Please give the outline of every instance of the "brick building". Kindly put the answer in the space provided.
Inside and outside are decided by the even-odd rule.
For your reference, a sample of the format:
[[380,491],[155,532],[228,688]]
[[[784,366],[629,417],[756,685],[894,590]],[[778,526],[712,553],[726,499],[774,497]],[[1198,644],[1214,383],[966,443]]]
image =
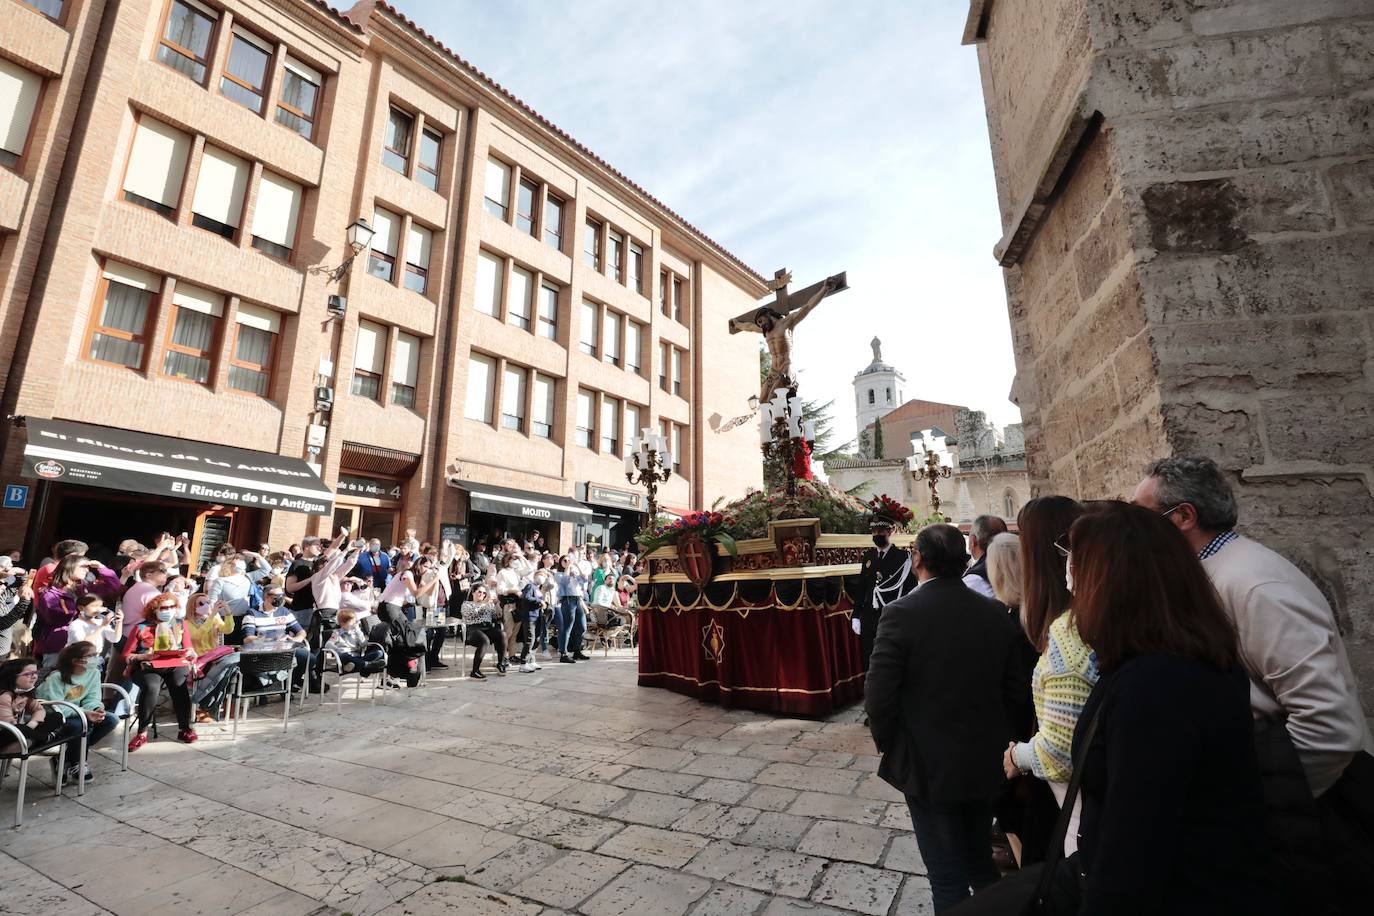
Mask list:
[[[0,0],[0,409],[17,419],[0,432],[0,482],[33,487],[22,507],[0,511],[0,546],[23,543],[37,556],[54,537],[77,536],[111,545],[126,535],[148,540],[160,530],[194,531],[198,549],[220,539],[281,544],[344,522],[387,541],[412,527],[421,534],[541,530],[556,547],[584,535],[621,542],[636,525],[639,494],[625,483],[623,458],[632,432],[647,426],[666,437],[677,472],[660,495],[666,506],[702,505],[761,483],[751,429],[710,434],[705,417],[734,414],[757,383],[756,339],[726,334],[726,318],[747,310],[766,288],[758,274],[385,3],[362,2],[345,14],[309,0]],[[301,459],[315,465],[335,504],[317,515],[266,508],[272,500],[186,499],[118,483],[118,473],[158,475],[157,459],[207,444],[239,448],[237,472],[292,475]],[[119,451],[86,477],[56,459],[35,480],[34,431],[51,419],[81,424],[63,448]],[[229,494],[236,478],[208,456],[204,492]],[[376,234],[351,263],[347,230],[361,218]]]
[[1283,552],[1310,576],[1329,597],[1364,684],[1366,709],[1374,698],[1374,355],[1374,10],[1368,0],[1186,0],[972,0],[964,41],[978,46],[1004,236],[994,249],[1005,276],[1018,371],[1012,398],[1022,407],[1031,480],[1037,490],[1091,498],[1130,494],[1148,460],[1175,453],[1211,455],[1239,487],[1241,529]]

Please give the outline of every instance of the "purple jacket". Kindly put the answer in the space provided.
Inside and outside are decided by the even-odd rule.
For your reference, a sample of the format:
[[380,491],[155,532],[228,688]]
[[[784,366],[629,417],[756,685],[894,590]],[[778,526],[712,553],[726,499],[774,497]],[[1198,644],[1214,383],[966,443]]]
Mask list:
[[83,595],[92,594],[99,596],[107,605],[113,603],[120,595],[122,587],[116,573],[101,565],[96,572],[97,580],[92,583],[84,583],[76,588],[75,594],[53,585],[43,589],[37,597],[37,617],[45,631],[35,644],[35,652],[43,654],[60,652],[67,644],[69,623],[78,616],[76,600]]

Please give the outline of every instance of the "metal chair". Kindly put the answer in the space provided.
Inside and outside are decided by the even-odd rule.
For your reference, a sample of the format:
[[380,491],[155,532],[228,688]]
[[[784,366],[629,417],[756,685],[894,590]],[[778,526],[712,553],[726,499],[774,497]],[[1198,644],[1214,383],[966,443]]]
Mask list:
[[[382,651],[382,670],[366,675],[361,669],[345,673],[339,652],[328,647],[322,648],[320,676],[322,688],[325,676],[331,674],[336,677],[336,712],[341,714],[345,679],[352,678],[356,681],[355,699],[360,701],[363,682],[369,682],[371,689],[369,701],[370,705],[375,705],[378,689],[382,687],[382,700],[385,705],[386,689],[383,685],[383,678],[389,677],[387,668],[388,658],[385,646],[375,642],[367,642],[365,649],[375,647]],[[306,701],[310,695],[308,678],[301,700],[301,708],[304,709]],[[321,707],[325,703],[323,689],[319,695]]]
[[[226,694],[226,701],[235,703],[231,740],[236,740],[239,723],[247,713],[250,701],[263,697],[284,695],[283,732],[288,729],[292,689],[291,679],[295,664],[295,649],[288,649],[253,652],[247,651],[241,652],[239,667],[231,676],[233,680],[230,689]],[[266,688],[260,686],[262,677],[268,675],[281,675],[273,678],[280,685]],[[245,690],[245,684],[253,685]]]
[[[121,743],[121,772],[128,772],[128,754],[129,734],[133,721],[136,717],[136,712],[131,694],[119,684],[105,683],[101,685],[102,691],[102,699],[107,691],[113,691],[122,697],[125,705],[125,712],[118,717],[123,723],[123,735]],[[110,707],[106,706],[107,715]]]
[[[0,784],[2,784],[12,761],[19,760],[19,778],[14,822],[13,826],[16,830],[22,826],[23,813],[30,759],[34,756],[50,756],[55,753],[57,760],[57,777],[54,782],[54,796],[61,797],[65,779],[67,745],[77,738],[68,737],[54,738],[32,748],[20,728],[0,721],[0,737],[6,732],[18,747],[17,751],[0,754]],[[83,764],[86,758],[89,724],[83,710],[75,704],[61,700],[42,700],[42,705],[51,708],[65,707],[75,713],[81,723],[78,760]],[[78,796],[85,794],[85,765],[78,769]]]

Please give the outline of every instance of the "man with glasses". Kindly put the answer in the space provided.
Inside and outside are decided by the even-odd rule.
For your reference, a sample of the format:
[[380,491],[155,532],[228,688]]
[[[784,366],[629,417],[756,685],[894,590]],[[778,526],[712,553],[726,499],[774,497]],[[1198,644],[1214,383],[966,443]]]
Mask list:
[[[1276,552],[1234,532],[1239,510],[1231,486],[1216,463],[1206,457],[1175,457],[1153,462],[1133,494],[1133,502],[1169,517],[1197,553],[1238,632],[1241,654],[1251,679],[1250,693],[1262,770],[1271,771],[1265,755],[1273,749],[1273,737],[1287,732],[1323,821],[1313,826],[1317,836],[1327,835],[1329,849],[1292,850],[1295,858],[1309,858],[1314,868],[1328,869],[1338,895],[1350,905],[1357,900],[1368,906],[1374,851],[1367,838],[1374,834],[1374,745],[1361,705],[1357,684],[1334,614],[1324,595],[1297,567]],[[1299,833],[1278,823],[1270,834],[1281,834],[1280,851]],[[1290,816],[1292,809],[1275,812],[1274,793],[1266,791],[1273,815]],[[1292,798],[1294,809],[1312,805],[1307,797]],[[1308,884],[1323,883],[1308,876]],[[1278,754],[1292,754],[1280,746]]]

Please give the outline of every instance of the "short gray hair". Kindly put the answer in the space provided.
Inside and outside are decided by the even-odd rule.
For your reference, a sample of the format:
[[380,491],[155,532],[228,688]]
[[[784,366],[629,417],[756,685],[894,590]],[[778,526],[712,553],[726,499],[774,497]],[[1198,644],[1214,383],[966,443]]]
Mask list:
[[1156,494],[1161,509],[1168,509],[1185,502],[1193,505],[1197,513],[1199,525],[1206,530],[1218,532],[1232,529],[1238,522],[1238,509],[1234,492],[1219,466],[1211,458],[1191,456],[1178,456],[1154,461],[1146,469],[1147,475],[1158,480]]
[[1007,525],[1001,517],[990,515],[981,515],[973,520],[971,527],[971,533],[977,540],[981,547],[985,552],[996,535],[1007,531]]

